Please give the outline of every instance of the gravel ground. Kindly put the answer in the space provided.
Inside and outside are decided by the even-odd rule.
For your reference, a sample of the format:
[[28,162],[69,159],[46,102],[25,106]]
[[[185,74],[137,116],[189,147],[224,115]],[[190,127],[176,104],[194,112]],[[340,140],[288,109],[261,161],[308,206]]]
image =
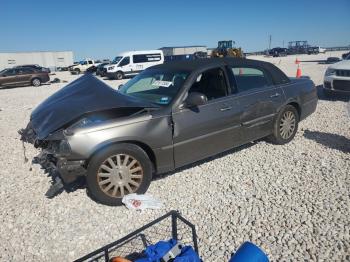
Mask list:
[[[0,245],[2,261],[63,261],[75,259],[130,232],[170,210],[176,209],[197,226],[200,252],[204,261],[227,261],[231,254],[247,239],[264,248],[272,261],[350,261],[350,211],[350,132],[347,102],[335,99],[331,100],[321,99],[316,112],[300,124],[299,130],[293,142],[283,146],[272,145],[262,140],[239,148],[166,175],[157,177],[151,184],[149,192],[164,202],[163,210],[147,210],[141,213],[128,210],[124,207],[111,207],[98,204],[87,196],[85,189],[78,189],[71,192],[64,192],[52,199],[47,199],[44,195],[52,181],[37,164],[24,163],[22,146],[16,131],[25,126],[32,109],[45,98],[61,88],[65,84],[50,84],[38,88],[28,87],[0,90],[0,194],[1,210]],[[310,76],[318,86],[321,82],[326,66],[315,63],[302,63],[303,73]],[[270,59],[289,75],[294,75],[296,68],[293,62],[293,57]],[[32,146],[27,146],[27,155],[30,160],[38,153]],[[57,77],[70,81],[77,77],[58,72]],[[122,82],[106,81],[110,85],[116,87]]]

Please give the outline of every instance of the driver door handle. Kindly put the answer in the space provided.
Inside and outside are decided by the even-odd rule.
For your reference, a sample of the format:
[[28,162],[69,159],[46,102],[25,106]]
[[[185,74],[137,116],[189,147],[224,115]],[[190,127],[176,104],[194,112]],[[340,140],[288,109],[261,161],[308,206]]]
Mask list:
[[232,108],[230,105],[229,107],[221,108],[220,110],[221,112],[231,110]]
[[276,93],[270,96],[270,98],[273,98],[281,96],[280,95],[280,93]]

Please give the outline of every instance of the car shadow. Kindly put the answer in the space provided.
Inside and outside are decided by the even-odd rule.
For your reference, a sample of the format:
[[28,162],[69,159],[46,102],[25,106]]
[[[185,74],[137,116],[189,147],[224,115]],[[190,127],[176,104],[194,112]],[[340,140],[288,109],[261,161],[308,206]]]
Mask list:
[[350,95],[344,95],[333,93],[335,94],[328,94],[326,95],[323,90],[323,84],[317,86],[316,85],[317,93],[319,100],[332,101],[339,101],[348,102],[350,98]]
[[334,149],[344,153],[350,153],[350,139],[349,139],[344,136],[336,134],[322,132],[316,131],[305,130],[304,133],[304,137],[310,140],[312,140],[328,148]]
[[261,139],[256,141],[248,143],[238,147],[231,149],[228,150],[213,156],[200,160],[195,162],[176,169],[172,171],[161,174],[158,174],[154,176],[152,180],[154,181],[158,180],[163,179],[169,176],[174,175],[183,171],[194,167],[199,166],[207,162],[219,159],[231,154],[233,154],[251,147],[255,145],[260,141],[264,141],[264,139]]
[[[1,87],[0,85],[0,90],[16,89],[22,88],[35,87],[29,84],[26,85],[21,85],[15,86],[17,85],[11,86],[5,86]],[[40,86],[50,86],[51,83],[49,82],[45,83],[40,83],[42,84],[38,87],[40,88]]]

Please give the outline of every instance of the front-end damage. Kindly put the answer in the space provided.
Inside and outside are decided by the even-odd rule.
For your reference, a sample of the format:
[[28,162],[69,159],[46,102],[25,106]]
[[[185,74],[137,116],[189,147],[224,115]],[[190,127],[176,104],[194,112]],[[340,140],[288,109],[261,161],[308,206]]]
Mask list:
[[68,160],[67,157],[71,154],[71,149],[63,134],[63,131],[59,131],[50,136],[46,139],[40,141],[30,121],[26,128],[19,130],[20,139],[23,143],[23,147],[25,151],[24,143],[29,143],[34,145],[34,147],[41,150],[39,154],[33,159],[32,163],[39,164],[45,171],[48,175],[52,177],[53,181],[52,185],[46,194],[48,197],[52,197],[64,188],[65,185],[69,185],[76,181],[80,177],[86,175],[86,166],[84,160]]
[[87,162],[92,153],[88,150],[94,150],[95,143],[104,142],[105,137],[96,135],[95,140],[85,133],[91,133],[106,129],[106,133],[110,135],[112,139],[118,134],[107,132],[117,125],[122,124],[130,124],[131,118],[136,118],[146,114],[155,109],[159,109],[159,107],[153,103],[120,93],[110,87],[90,74],[87,74],[72,82],[49,97],[34,109],[31,115],[29,124],[25,128],[18,131],[24,144],[29,143],[41,150],[40,154],[34,159],[33,163],[39,163],[47,172],[55,177],[54,187],[61,188],[65,185],[71,184],[79,178],[85,175],[87,171]]

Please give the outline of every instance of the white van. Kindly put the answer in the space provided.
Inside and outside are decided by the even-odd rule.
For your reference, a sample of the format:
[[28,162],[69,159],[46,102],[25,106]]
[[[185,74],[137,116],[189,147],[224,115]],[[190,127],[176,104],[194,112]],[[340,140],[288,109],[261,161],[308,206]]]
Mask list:
[[164,58],[163,51],[159,50],[148,50],[144,51],[131,51],[122,53],[113,60],[111,64],[105,66],[106,76],[111,79],[118,79],[118,80],[122,79],[126,76],[131,76],[135,75],[149,67],[160,64],[164,63]]

